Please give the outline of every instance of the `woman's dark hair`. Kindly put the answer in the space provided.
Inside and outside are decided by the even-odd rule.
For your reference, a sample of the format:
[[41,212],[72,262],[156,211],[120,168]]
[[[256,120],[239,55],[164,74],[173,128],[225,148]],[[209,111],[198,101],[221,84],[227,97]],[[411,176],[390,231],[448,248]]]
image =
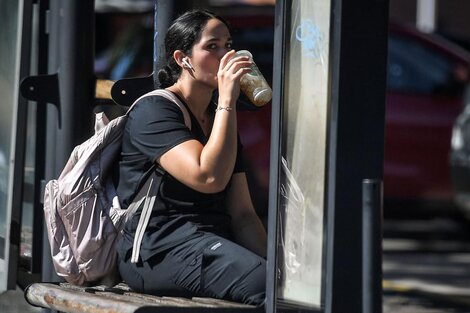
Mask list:
[[166,65],[158,71],[158,79],[160,84],[160,88],[165,88],[174,84],[181,74],[181,69],[173,58],[173,51],[180,50],[187,55],[191,57],[191,51],[194,45],[199,39],[204,28],[209,20],[215,18],[221,21],[228,27],[228,23],[221,17],[209,11],[203,10],[193,10],[185,13],[176,19],[169,28],[166,34],[164,42],[165,46],[165,53]]

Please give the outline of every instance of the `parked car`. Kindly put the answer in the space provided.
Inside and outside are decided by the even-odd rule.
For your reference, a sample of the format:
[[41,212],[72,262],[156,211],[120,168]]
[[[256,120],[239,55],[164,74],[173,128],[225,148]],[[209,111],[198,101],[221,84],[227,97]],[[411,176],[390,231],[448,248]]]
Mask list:
[[[421,33],[413,27],[391,23],[389,37],[388,82],[386,100],[384,180],[384,195],[386,199],[441,201],[452,201],[448,160],[452,125],[461,109],[464,79],[470,64],[469,53],[437,35]],[[266,212],[267,204],[270,143],[271,108],[269,104],[258,111],[240,111],[239,116],[240,132],[248,162],[251,187],[260,212]],[[125,77],[148,75],[152,70],[153,31],[151,23],[147,22],[133,28],[127,27],[121,38],[129,40],[115,41],[115,45],[97,57],[97,74],[114,79]],[[265,10],[255,18],[247,13],[237,14],[237,10],[231,10],[230,14],[222,14],[232,24],[235,49],[247,49],[252,51],[258,65],[270,83],[272,76],[272,71],[274,11],[269,9]]]
[[419,32],[416,28],[392,23],[389,30],[388,63],[388,76],[386,102],[384,175],[384,196],[388,199],[415,200],[451,203],[453,197],[449,172],[449,157],[452,126],[462,108],[463,93],[470,63],[470,54],[458,46],[437,35]]
[[451,168],[451,180],[454,193],[455,202],[460,210],[464,213],[466,217],[470,219],[470,84],[467,88],[466,95],[464,98],[464,103],[463,110],[454,123],[451,142],[450,164]]

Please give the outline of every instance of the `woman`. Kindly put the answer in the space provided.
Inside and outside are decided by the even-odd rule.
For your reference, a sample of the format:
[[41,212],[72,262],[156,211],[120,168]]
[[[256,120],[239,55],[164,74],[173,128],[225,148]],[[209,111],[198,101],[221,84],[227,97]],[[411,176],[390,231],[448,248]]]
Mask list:
[[[158,74],[161,86],[175,94],[185,105],[190,113],[192,125],[191,130],[186,127],[182,112],[174,103],[159,96],[148,97],[140,101],[130,113],[124,134],[118,191],[123,207],[128,206],[137,192],[139,183],[156,161],[165,171],[151,218],[143,239],[138,263],[131,263],[130,258],[134,235],[139,215],[127,222],[122,239],[118,244],[119,268],[122,278],[135,290],[146,293],[171,296],[205,296],[238,301],[249,304],[262,305],[265,297],[265,269],[266,233],[260,220],[256,214],[249,193],[241,155],[241,145],[238,137],[235,105],[240,92],[239,82],[241,77],[250,71],[251,60],[246,57],[235,57],[235,51],[231,49],[232,42],[226,22],[210,12],[197,10],[185,13],[176,20],[169,29],[165,38],[167,64]],[[218,92],[217,105],[210,101],[216,88]]]

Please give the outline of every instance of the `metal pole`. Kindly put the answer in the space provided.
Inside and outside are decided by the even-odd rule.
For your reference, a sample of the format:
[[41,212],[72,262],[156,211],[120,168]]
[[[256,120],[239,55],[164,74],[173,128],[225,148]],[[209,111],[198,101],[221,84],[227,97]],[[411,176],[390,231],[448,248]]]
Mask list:
[[94,101],[94,0],[70,1],[66,0],[62,2],[63,9],[60,22],[60,37],[59,48],[61,52],[59,56],[59,89],[61,108],[60,117],[62,123],[59,127],[58,145],[59,167],[63,167],[75,145],[83,141],[91,135],[93,128],[93,118],[92,114]]
[[165,55],[164,40],[166,32],[175,18],[180,14],[192,8],[194,4],[192,0],[181,0],[177,1],[171,0],[155,0],[154,27],[154,44],[153,67],[154,88],[159,88],[159,83],[157,75],[159,69],[161,69],[165,64]]
[[284,87],[283,75],[285,68],[284,59],[286,55],[286,46],[285,37],[288,31],[287,22],[290,11],[288,1],[282,0],[277,0],[275,10],[275,32],[273,66],[273,93],[271,123],[272,127],[271,138],[271,148],[269,192],[268,224],[267,228],[268,232],[267,255],[266,282],[266,294],[265,313],[273,313],[277,312],[278,283],[278,254],[281,252],[279,248],[279,225],[282,221],[278,213],[280,202],[279,196],[281,168],[280,169],[281,160],[280,159],[281,151],[282,125],[283,113],[282,106],[284,95]]
[[363,313],[382,313],[382,287],[381,283],[382,279],[382,181],[375,179],[364,179],[362,187],[363,222],[362,243],[362,265]]
[[165,59],[164,38],[168,28],[170,25],[174,12],[174,2],[169,0],[155,0],[154,27],[154,47],[153,64],[154,86],[156,89],[159,85],[157,74],[159,69],[165,65]]
[[437,4],[436,0],[418,0],[417,5],[416,24],[417,28],[424,32],[428,33],[432,33],[436,27],[437,13]]
[[[45,125],[46,129],[46,140],[44,173],[44,180],[42,185],[45,186],[44,182],[57,176],[56,155],[56,139],[59,116],[58,107],[55,107],[53,104],[49,103],[45,106],[46,116],[46,121]],[[59,52],[59,15],[59,2],[51,0],[48,4],[49,24],[46,28],[46,32],[49,32],[48,51],[48,67],[47,69],[48,73],[56,73],[59,66],[58,58]],[[43,232],[42,249],[43,249],[42,258],[41,281],[58,281],[59,279],[57,275],[55,275],[51,258],[51,252],[46,229],[43,224]],[[46,12],[45,17],[46,19],[47,14]]]
[[[28,110],[28,101],[22,97],[17,97],[17,104],[16,114],[11,115],[14,119],[12,125],[16,131],[15,139],[12,139],[12,149],[14,149],[14,160],[11,169],[13,175],[11,195],[11,217],[9,223],[9,233],[6,234],[6,245],[9,245],[9,251],[6,256],[7,289],[12,290],[16,289],[18,261],[20,254],[20,244],[22,213],[24,189],[24,175],[26,152],[27,122]],[[19,77],[24,77],[29,73],[31,56],[30,50],[31,46],[32,9],[33,3],[30,1],[23,1],[18,3],[18,9],[20,13],[18,16],[21,47],[18,57],[19,57]]]
[[[31,270],[32,273],[41,273],[42,269],[43,247],[43,236],[38,235],[43,233],[43,221],[42,196],[41,191],[45,173],[46,135],[46,127],[40,127],[40,125],[47,125],[46,120],[46,103],[42,101],[37,102],[36,121],[37,128],[36,131],[35,156],[34,190],[33,219],[32,257]],[[37,63],[36,74],[43,75],[47,74],[48,70],[47,60],[48,56],[48,35],[46,31],[46,12],[49,11],[49,0],[41,0],[37,5],[36,12],[38,16],[37,26],[38,25],[37,38],[38,36],[36,61]]]
[[[94,99],[94,0],[71,1],[67,0],[51,1],[49,31],[50,35],[48,69],[49,73],[58,73],[59,89],[60,100],[56,107],[50,104],[47,108],[47,126],[45,181],[57,177],[60,173],[74,147],[90,135],[93,129],[92,123],[93,119],[92,114]],[[44,230],[42,280],[53,281],[57,278],[53,270],[48,241]]]

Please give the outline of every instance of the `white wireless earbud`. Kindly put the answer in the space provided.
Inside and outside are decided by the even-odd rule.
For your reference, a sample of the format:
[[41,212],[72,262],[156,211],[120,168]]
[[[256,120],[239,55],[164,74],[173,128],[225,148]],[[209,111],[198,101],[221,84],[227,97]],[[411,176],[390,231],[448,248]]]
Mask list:
[[188,62],[187,58],[183,58],[185,59],[182,59],[182,63],[188,68],[192,70],[193,70],[193,69],[192,65]]

